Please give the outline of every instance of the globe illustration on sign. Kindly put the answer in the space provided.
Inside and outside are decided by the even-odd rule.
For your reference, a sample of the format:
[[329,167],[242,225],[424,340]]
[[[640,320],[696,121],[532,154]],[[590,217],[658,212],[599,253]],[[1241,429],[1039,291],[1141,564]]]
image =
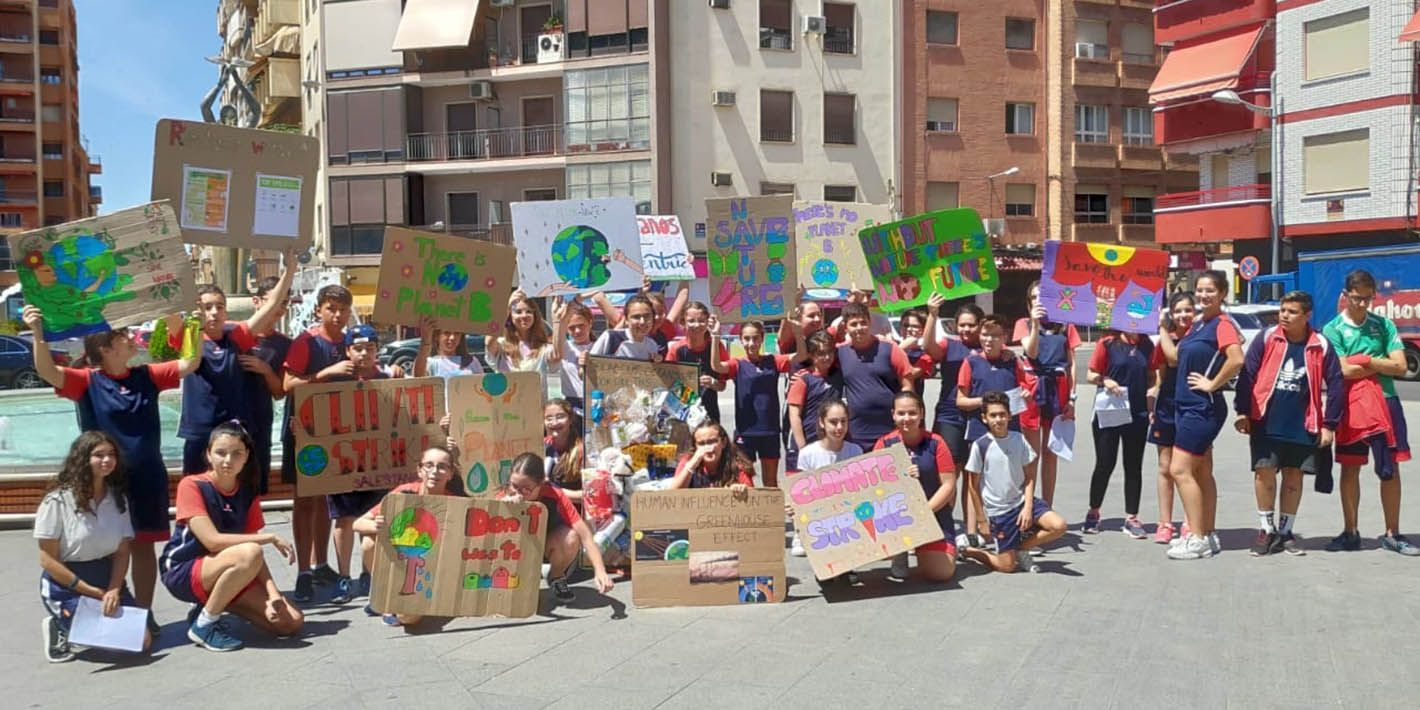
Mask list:
[[832,261],[828,259],[820,259],[814,264],[812,275],[814,283],[820,286],[828,286],[837,281],[839,272],[837,265]]
[[436,282],[439,288],[449,292],[455,292],[463,290],[469,282],[469,275],[467,270],[463,265],[455,263],[449,263],[444,265],[437,278]]
[[117,286],[117,265],[113,253],[105,242],[88,235],[77,235],[63,240],[50,247],[48,255],[50,262],[54,264],[55,278],[60,284],[101,296],[111,293]]
[[424,508],[407,508],[396,515],[390,525],[391,542],[400,554],[410,557],[424,557],[429,552],[438,536],[438,523],[434,515]]
[[507,376],[502,373],[490,373],[483,376],[482,384],[485,391],[492,396],[500,396],[507,391],[508,381]]
[[605,284],[610,278],[610,271],[603,259],[609,255],[608,241],[602,233],[593,227],[582,225],[573,225],[565,228],[558,233],[552,244],[552,263],[559,278],[574,288],[594,288]]
[[666,561],[688,560],[690,552],[690,543],[686,540],[676,540],[669,544],[663,556]]
[[296,463],[298,471],[307,476],[315,476],[321,474],[327,466],[329,461],[327,452],[323,447],[312,444],[306,446],[298,452]]

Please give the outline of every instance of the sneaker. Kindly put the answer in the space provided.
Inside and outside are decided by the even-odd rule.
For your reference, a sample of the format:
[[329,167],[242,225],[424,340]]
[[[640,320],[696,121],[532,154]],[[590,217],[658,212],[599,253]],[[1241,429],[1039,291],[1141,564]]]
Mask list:
[[1161,522],[1157,525],[1153,539],[1156,544],[1167,544],[1171,542],[1173,538],[1174,528],[1171,522]]
[[1300,547],[1298,538],[1295,534],[1290,533],[1283,535],[1279,535],[1279,541],[1273,552],[1275,553],[1279,551],[1294,556],[1304,556],[1307,552]]
[[368,598],[370,594],[372,585],[372,578],[370,572],[362,572],[357,581],[355,592],[358,597]]
[[207,650],[217,652],[228,652],[243,648],[243,642],[229,633],[224,622],[219,620],[201,629],[196,622],[190,625],[187,634],[189,639],[199,646]]
[[391,627],[398,627],[403,625],[396,614],[385,614],[381,616],[381,620],[384,625]]
[[334,584],[342,577],[338,573],[327,564],[325,564],[311,570],[316,583],[325,586],[329,586]]
[[187,623],[190,625],[195,622],[204,607],[200,604],[192,604],[189,610],[187,611],[186,616]]
[[1215,555],[1220,553],[1222,549],[1219,537],[1218,538],[1216,531],[1211,533],[1207,536],[1207,541],[1213,554]]
[[889,572],[886,579],[891,582],[900,584],[906,582],[910,572],[906,552],[892,558]]
[[1179,539],[1185,539],[1190,536],[1192,531],[1187,522],[1183,522],[1181,526],[1179,533]]
[[575,600],[575,596],[566,583],[565,579],[559,578],[551,582],[550,585],[555,597],[559,602],[568,603]]
[[1045,550],[1039,547],[1033,547],[1028,550],[1027,553],[1030,557],[1041,557],[1045,555]]
[[1135,515],[1131,515],[1126,517],[1122,525],[1121,530],[1134,539],[1143,539],[1147,538],[1147,533],[1142,524]]
[[1082,528],[1082,532],[1088,534],[1097,534],[1100,529],[1100,513],[1098,509],[1090,509],[1086,514]]
[[156,620],[156,618],[150,610],[147,614],[146,623],[147,630],[154,636],[157,636],[161,634],[161,625]]
[[313,573],[309,572],[303,572],[298,574],[293,595],[294,600],[301,603],[310,602],[314,596],[315,579]]
[[1027,573],[1035,573],[1040,571],[1040,567],[1036,563],[1028,554],[1022,554],[1018,551],[1016,557],[1016,567],[1018,572]]
[[373,617],[379,617],[383,615],[380,612],[376,611],[371,604],[366,604],[363,608],[364,613],[368,616]]
[[1274,545],[1279,544],[1279,538],[1277,534],[1259,530],[1254,543],[1250,549],[1250,556],[1257,557],[1265,556],[1272,553]]
[[1213,549],[1205,537],[1191,535],[1181,543],[1168,549],[1167,555],[1170,559],[1181,560],[1201,559],[1213,556]]
[[345,604],[350,602],[353,598],[353,582],[348,576],[340,576],[335,583],[334,590],[331,595],[330,599],[330,603],[335,604]]
[[1393,535],[1382,535],[1379,539],[1382,549],[1393,551],[1404,556],[1420,556],[1420,547],[1413,545],[1404,535],[1398,534]]
[[850,571],[844,574],[844,579],[847,585],[853,587],[861,587],[863,584],[858,574],[854,571]]
[[68,641],[66,632],[62,629],[53,616],[47,614],[42,619],[42,636],[44,640],[43,648],[46,659],[51,663],[60,663],[73,660],[75,656]]
[[806,551],[803,545],[800,535],[796,532],[793,536],[791,543],[790,554],[795,557],[806,557]]
[[1324,547],[1327,552],[1356,551],[1360,549],[1361,540],[1358,532],[1354,531],[1344,531],[1334,538]]

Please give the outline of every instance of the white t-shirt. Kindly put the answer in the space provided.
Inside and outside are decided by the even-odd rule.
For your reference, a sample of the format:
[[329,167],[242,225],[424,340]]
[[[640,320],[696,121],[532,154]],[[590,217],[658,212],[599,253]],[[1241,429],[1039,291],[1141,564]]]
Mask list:
[[435,376],[447,379],[457,376],[468,374],[484,374],[484,369],[477,357],[469,356],[467,366],[461,364],[462,357],[456,356],[430,355],[427,359],[428,376]]
[[836,452],[828,450],[820,441],[813,441],[798,453],[798,466],[800,470],[807,471],[823,467],[864,454],[864,451],[858,445],[848,441],[843,442],[841,450]]
[[35,539],[60,540],[60,560],[64,562],[80,562],[101,559],[113,554],[124,539],[133,539],[134,531],[129,513],[119,511],[113,495],[107,492],[101,501],[90,501],[96,512],[79,511],[71,491],[57,490],[46,494],[40,503],[35,519],[33,535]]
[[565,338],[563,347],[561,370],[562,396],[567,397],[583,398],[584,387],[582,376],[582,369],[579,361],[581,354],[590,352],[595,342],[589,342],[584,345],[577,344],[570,338]]
[[660,352],[659,345],[654,339],[647,337],[639,341],[635,341],[630,338],[628,330],[625,338],[614,352],[609,352],[610,346],[610,335],[612,331],[608,330],[601,335],[592,346],[591,354],[598,355],[645,361],[652,361]]
[[541,374],[547,400],[562,397],[560,379],[553,379],[548,358],[553,352],[554,344],[548,343],[534,350],[526,345],[519,343],[521,358],[515,363],[505,351],[500,351],[492,364],[498,372],[535,372]]
[[981,475],[981,493],[985,511],[990,516],[1001,515],[1012,511],[1023,502],[1026,475],[1024,467],[1036,459],[1036,453],[1020,432],[1010,431],[1005,438],[997,438],[988,432],[972,443],[966,470]]

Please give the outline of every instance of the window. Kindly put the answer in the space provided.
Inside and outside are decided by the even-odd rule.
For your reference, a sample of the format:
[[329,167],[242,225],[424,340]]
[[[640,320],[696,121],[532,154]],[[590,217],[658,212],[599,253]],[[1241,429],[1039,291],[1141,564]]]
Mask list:
[[1369,129],[1360,129],[1343,132],[1303,138],[1303,166],[1306,194],[1320,194],[1362,190],[1369,189]]
[[958,45],[958,16],[956,12],[927,10],[926,15],[926,41],[930,44]]
[[854,4],[828,2],[824,2],[822,6],[826,24],[826,30],[823,40],[823,49],[824,53],[847,54],[853,54],[854,48],[855,9]]
[[1122,38],[1123,42],[1123,61],[1128,63],[1151,64],[1155,62],[1156,51],[1154,39],[1153,25],[1148,24],[1130,23],[1124,25]]
[[[21,227],[23,224],[23,217],[21,213],[5,212],[0,214],[0,227]],[[8,241],[6,245],[8,249]]]
[[566,199],[584,199],[620,196],[629,196],[636,200],[638,214],[649,214],[651,209],[651,162],[646,160],[602,163],[579,165],[569,165],[566,169],[567,182]]
[[41,67],[40,80],[42,84],[51,85],[59,85],[62,80],[62,70],[57,67]]
[[64,156],[62,144],[56,143],[44,143],[42,148],[43,158],[47,160],[62,160]]
[[566,141],[569,151],[582,152],[606,146],[616,150],[650,148],[650,112],[649,75],[646,63],[565,73]]
[[[399,88],[327,93],[326,135],[330,164],[378,163],[404,160],[406,143],[403,93]],[[414,144],[414,158],[429,159],[438,155],[428,141]]]
[[1109,143],[1108,112],[1108,106],[1099,105],[1077,104],[1075,114],[1075,141],[1083,143]]
[[360,178],[330,178],[327,196],[327,209],[330,225],[330,255],[335,256],[377,256],[382,252],[385,226],[406,224],[404,178],[399,176]]
[[475,192],[468,193],[447,193],[447,207],[446,224],[452,227],[457,226],[480,225],[479,214],[479,194]]
[[60,33],[56,30],[41,30],[39,34],[40,42],[41,44],[50,45],[58,45],[60,42]]
[[793,109],[794,93],[786,91],[760,90],[760,140],[764,142],[792,142],[794,138],[794,113]]
[[1147,107],[1124,107],[1124,122],[1123,137],[1125,145],[1150,146],[1154,144],[1152,110]]
[[928,181],[926,191],[926,211],[933,211],[960,207],[959,198],[959,183],[953,182],[940,182]]
[[953,98],[928,98],[927,105],[927,112],[926,131],[931,132],[957,132],[958,106],[958,100]]
[[763,49],[793,50],[791,23],[792,17],[792,0],[759,0],[759,46]]
[[855,111],[856,97],[851,94],[824,94],[824,142],[830,144],[856,144],[856,126]]
[[44,197],[63,197],[65,193],[64,185],[63,181],[51,180],[46,180],[43,184],[43,193]]
[[1106,224],[1110,222],[1109,213],[1109,201],[1107,189],[1103,186],[1085,185],[1076,185],[1074,202],[1075,223]]
[[551,201],[557,199],[556,188],[537,188],[535,189],[528,189],[524,190],[524,201]]
[[1365,71],[1369,68],[1369,8],[1364,7],[1359,9],[1304,23],[1304,75],[1307,81]]
[[58,105],[43,105],[41,109],[41,117],[43,122],[48,123],[56,123],[62,121],[62,107]]
[[1124,206],[1123,223],[1135,225],[1154,225],[1153,211],[1154,207],[1154,193],[1152,188],[1143,186],[1124,186]]
[[1110,56],[1110,49],[1108,35],[1108,23],[1103,21],[1087,20],[1080,20],[1076,22],[1075,58],[1108,60]]
[[1032,183],[1021,184],[1017,183],[1007,183],[1004,194],[1005,212],[1006,217],[1029,217],[1034,216],[1034,209],[1036,186]]
[[[0,239],[0,270],[14,270],[15,266],[11,259],[9,245],[7,239]],[[0,214],[0,226],[20,226],[17,221],[15,224],[10,224],[8,218],[12,216],[19,217],[11,213]]]
[[831,185],[825,185],[823,192],[823,200],[833,202],[856,202],[857,194],[855,186]]
[[1033,19],[1019,18],[1005,18],[1005,45],[1006,49],[1029,50],[1034,50],[1035,28],[1035,23]]
[[1034,133],[1034,104],[1028,103],[1006,103],[1005,108],[1005,132],[1009,135],[1030,135]]
[[760,182],[760,195],[795,195],[795,186],[789,183]]

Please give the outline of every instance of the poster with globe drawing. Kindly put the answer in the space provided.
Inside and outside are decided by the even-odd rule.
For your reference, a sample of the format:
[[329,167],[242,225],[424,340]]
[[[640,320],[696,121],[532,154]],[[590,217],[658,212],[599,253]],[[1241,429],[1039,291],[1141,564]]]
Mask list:
[[439,330],[457,333],[487,335],[500,332],[507,314],[507,294],[512,291],[516,252],[512,247],[458,236],[387,226],[381,259],[372,320],[382,325],[420,326],[422,318],[432,315]]
[[1168,274],[1170,255],[1167,251],[1115,245],[1048,240],[1045,244],[1039,296],[1048,319],[1057,323],[1111,329],[1140,334],[1157,333]]
[[795,238],[797,244],[799,285],[805,289],[805,295],[811,300],[833,300],[846,298],[851,287],[871,289],[873,281],[857,235],[862,228],[893,221],[892,205],[849,203],[814,200],[793,202]]
[[510,205],[517,256],[518,287],[532,297],[637,289],[642,285],[643,275],[638,222],[632,197],[598,199],[518,202]]
[[165,200],[123,210],[100,217],[88,218],[9,236],[9,247],[26,303],[39,307],[44,315],[46,340],[55,341],[134,325],[189,308],[196,298],[191,261],[184,247],[173,210]]

